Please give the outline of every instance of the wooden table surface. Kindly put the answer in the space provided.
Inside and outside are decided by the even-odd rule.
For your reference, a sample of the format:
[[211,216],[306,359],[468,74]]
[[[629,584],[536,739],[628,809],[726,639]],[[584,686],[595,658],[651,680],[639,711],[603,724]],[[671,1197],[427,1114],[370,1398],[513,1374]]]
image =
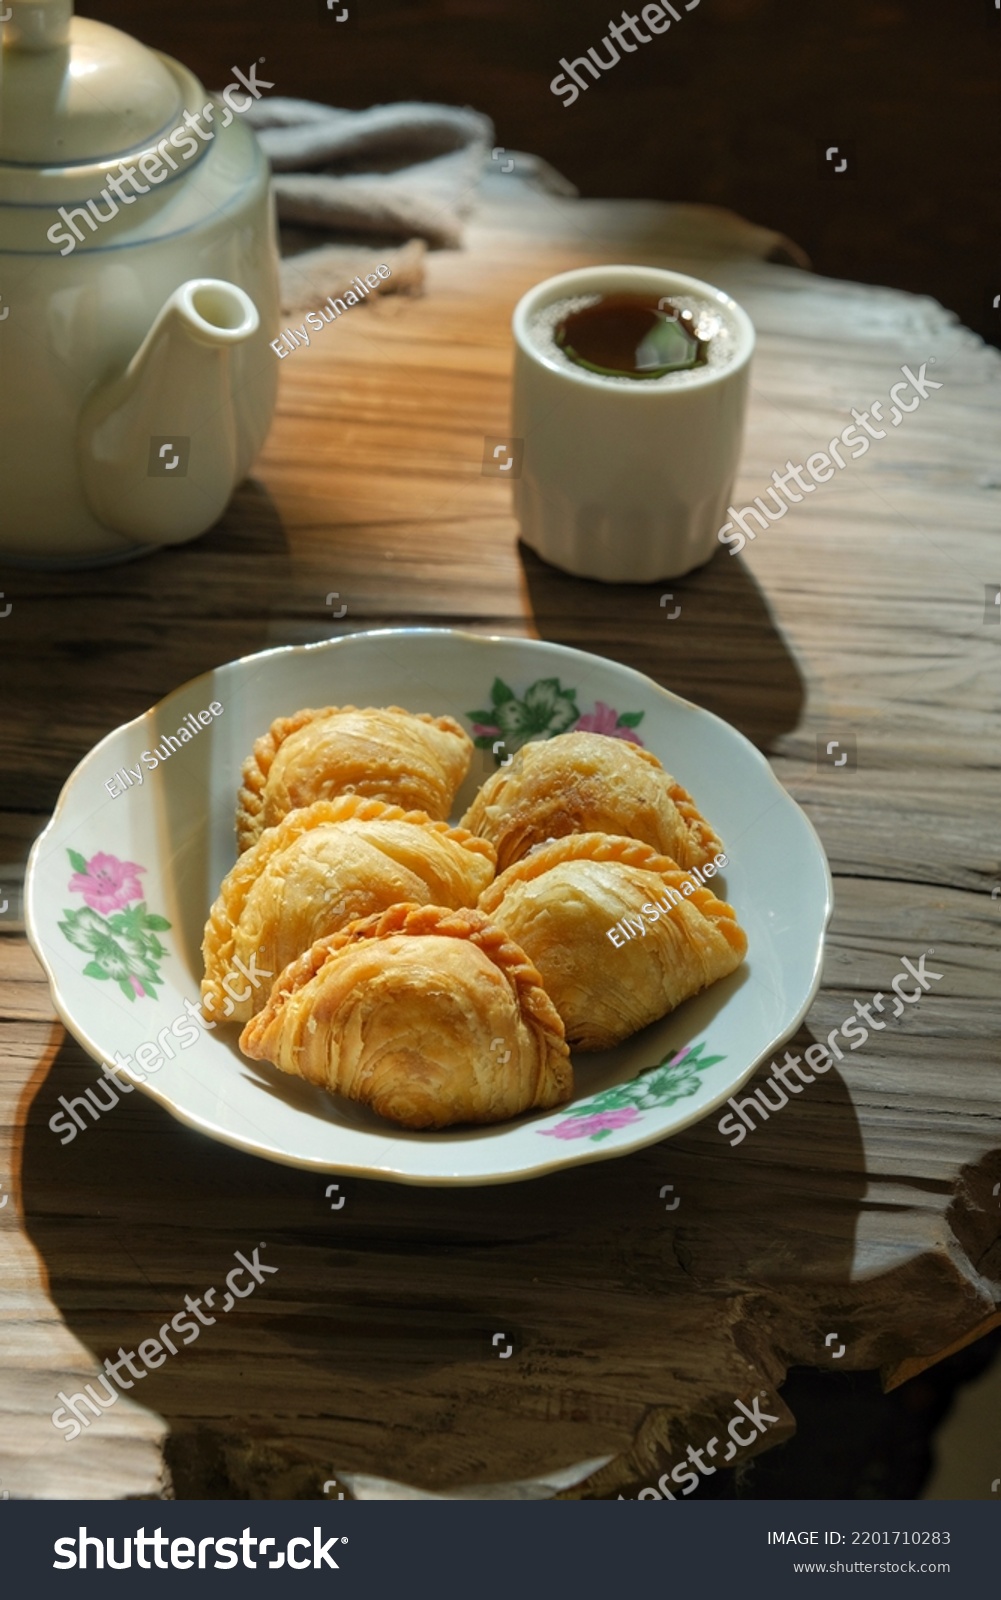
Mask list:
[[[778,1417],[747,1453],[779,1444],[796,1426],[780,1395],[788,1367],[877,1368],[897,1383],[1001,1321],[1001,1124],[995,1006],[1001,889],[995,713],[1000,629],[986,602],[1001,576],[997,539],[999,357],[930,300],[816,277],[773,260],[775,237],[711,209],[556,200],[512,178],[489,181],[465,251],[429,257],[425,298],[391,297],[346,317],[282,364],[280,409],[261,460],[219,526],[199,542],[111,570],[60,575],[4,570],[4,677],[0,949],[0,1483],[10,1497],[296,1497],[436,1493],[632,1495],[725,1428],[740,1399]],[[81,1092],[96,1070],[59,1022],[19,921],[18,873],[69,772],[96,740],[196,673],[262,647],[414,621],[547,638],[619,660],[726,718],[756,742],[821,834],[837,886],[822,986],[794,1048],[822,1038],[926,949],[941,976],[924,998],[733,1150],[710,1119],[649,1150],[520,1184],[455,1192],[351,1180],[333,1213],[321,1178],[257,1160],[192,1133],[139,1093],[65,1148],[46,1127],[59,1095]],[[483,439],[508,433],[510,309],[525,287],[557,270],[616,259],[675,266],[720,283],[749,309],[760,335],[738,501],[763,493],[773,470],[817,452],[910,367],[942,383],[903,423],[746,548],[670,585],[679,618],[658,604],[667,585],[610,587],[566,577],[518,546],[505,481],[481,475]],[[263,1237],[282,1276],[70,1443],[50,1422],[58,1390],[79,1391],[107,1356],[144,1338]],[[817,765],[816,743],[856,737],[857,771]],[[499,1361],[490,1330],[514,1337],[514,1357]],[[335,624],[324,599],[335,589],[349,609]]]

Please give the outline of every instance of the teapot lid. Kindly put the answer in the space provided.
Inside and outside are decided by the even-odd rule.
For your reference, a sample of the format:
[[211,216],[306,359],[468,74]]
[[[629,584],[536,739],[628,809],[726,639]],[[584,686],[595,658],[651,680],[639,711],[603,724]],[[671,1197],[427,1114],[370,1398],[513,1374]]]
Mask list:
[[182,114],[186,103],[177,78],[161,57],[121,31],[90,19],[73,16],[73,0],[0,0],[7,19],[0,27],[3,36],[2,91],[0,95],[0,163],[63,167],[117,158],[165,133]]

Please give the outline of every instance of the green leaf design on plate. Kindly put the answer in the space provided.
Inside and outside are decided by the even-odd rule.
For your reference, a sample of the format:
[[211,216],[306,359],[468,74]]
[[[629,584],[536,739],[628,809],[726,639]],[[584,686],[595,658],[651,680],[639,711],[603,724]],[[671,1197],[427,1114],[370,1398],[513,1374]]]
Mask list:
[[[91,957],[83,969],[83,975],[99,981],[113,980],[130,1003],[147,996],[155,999],[164,980],[158,964],[171,953],[156,935],[171,928],[170,920],[149,910],[143,899],[105,916],[90,906],[65,911],[58,925],[65,938]],[[75,870],[92,877],[87,861],[78,852],[69,851],[70,860]],[[96,857],[103,869],[109,861],[115,868],[122,867],[115,857],[103,857],[99,852]],[[132,882],[137,882],[135,864],[127,864],[125,870],[132,872]]]
[[498,766],[528,743],[548,739],[575,729],[623,738],[635,745],[642,745],[643,741],[631,732],[643,721],[645,713],[641,711],[619,713],[600,700],[586,716],[580,713],[576,688],[563,685],[559,678],[546,678],[533,681],[520,696],[498,676],[491,686],[491,708],[466,711],[466,715],[473,726],[473,744],[480,749],[492,749]]
[[[563,1137],[573,1137],[573,1119],[592,1119],[602,1114],[631,1110],[636,1113],[656,1109],[669,1108],[682,1099],[697,1093],[701,1085],[700,1073],[726,1059],[723,1054],[705,1055],[706,1040],[668,1055],[659,1062],[645,1069],[634,1079],[601,1091],[590,1100],[568,1112],[560,1126]],[[606,1138],[617,1129],[608,1126],[589,1133],[588,1137],[594,1140]],[[630,1125],[622,1118],[618,1125]],[[539,1129],[547,1133],[552,1130]]]
[[[492,709],[466,712],[472,724],[493,731],[476,734],[474,744],[480,748],[490,748],[502,738],[506,754],[513,754],[529,741],[552,737],[571,728],[580,716],[575,689],[564,687],[558,678],[535,680],[519,698],[510,686],[498,677],[491,686]],[[499,764],[504,754],[495,752]]]

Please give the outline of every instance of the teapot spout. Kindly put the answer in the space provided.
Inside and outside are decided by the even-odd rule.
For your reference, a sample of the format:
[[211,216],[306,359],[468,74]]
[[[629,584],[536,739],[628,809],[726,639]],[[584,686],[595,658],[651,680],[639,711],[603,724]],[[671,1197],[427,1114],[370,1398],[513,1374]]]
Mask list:
[[99,385],[84,402],[78,429],[79,462],[83,486],[91,511],[100,522],[140,544],[179,544],[207,530],[221,515],[236,484],[239,468],[239,442],[229,352],[258,331],[259,317],[253,302],[240,287],[220,279],[200,278],[186,281],[168,298],[124,372]]

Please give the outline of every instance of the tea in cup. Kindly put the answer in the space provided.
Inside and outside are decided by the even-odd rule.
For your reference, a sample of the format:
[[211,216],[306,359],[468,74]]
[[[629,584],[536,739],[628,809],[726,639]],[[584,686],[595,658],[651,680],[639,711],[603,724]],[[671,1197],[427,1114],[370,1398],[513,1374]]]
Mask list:
[[748,315],[724,292],[688,275],[653,268],[615,266],[580,269],[547,280],[526,293],[514,311],[515,363],[512,435],[524,442],[521,473],[513,484],[515,508],[524,541],[546,560],[571,573],[610,582],[645,582],[677,577],[708,560],[717,548],[741,451],[754,331]]

